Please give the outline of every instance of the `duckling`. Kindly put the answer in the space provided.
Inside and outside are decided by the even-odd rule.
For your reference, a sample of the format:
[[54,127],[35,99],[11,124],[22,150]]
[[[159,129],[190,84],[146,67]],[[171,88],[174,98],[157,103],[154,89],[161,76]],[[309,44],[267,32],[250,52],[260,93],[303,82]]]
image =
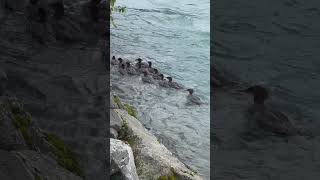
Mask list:
[[141,68],[147,68],[150,66],[146,63],[142,62],[142,60],[143,59],[139,58],[135,60],[138,61],[135,65],[136,68],[140,68],[138,67],[141,66]]
[[152,74],[155,73],[155,70],[152,66],[152,62],[150,61],[148,61],[148,67],[147,68],[148,72]]
[[190,93],[187,95],[187,104],[190,105],[200,105],[202,104],[201,99],[197,96],[193,95],[194,90],[192,89],[188,89],[186,90]]
[[164,79],[164,75],[162,74],[158,75],[160,76],[159,85],[163,87],[168,88],[170,87],[168,83],[169,82]]
[[172,77],[168,77],[166,78],[170,81],[168,83],[171,88],[178,89],[183,89],[182,85],[181,85],[176,82],[174,82],[172,81]]
[[152,75],[153,79],[158,80],[162,79],[161,78],[158,70],[156,69],[154,69],[154,73]]
[[138,64],[138,67],[136,68],[136,72],[142,73],[146,72],[147,74],[148,72],[147,68],[143,67],[142,68],[142,64]]
[[120,62],[116,60],[115,56],[113,56],[111,60],[111,65],[116,65]]
[[143,72],[143,74],[142,81],[146,83],[153,83],[153,80],[151,76],[150,75],[149,76],[147,72]]
[[131,66],[130,62],[126,62],[127,67],[126,68],[128,74],[131,75],[137,75],[138,74],[134,67]]
[[119,73],[122,75],[126,75],[126,73],[125,64],[121,64],[121,66],[119,68]]

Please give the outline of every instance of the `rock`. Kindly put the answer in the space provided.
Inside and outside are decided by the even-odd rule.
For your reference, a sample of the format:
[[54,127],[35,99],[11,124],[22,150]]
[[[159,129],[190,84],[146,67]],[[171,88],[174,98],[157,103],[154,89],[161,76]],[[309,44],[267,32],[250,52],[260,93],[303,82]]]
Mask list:
[[4,94],[5,91],[7,86],[7,82],[8,80],[7,75],[4,70],[0,69],[0,96]]
[[119,171],[120,171],[123,178],[123,179],[128,180],[137,180],[139,179],[137,174],[135,165],[134,160],[133,153],[130,146],[119,140],[114,139],[110,138],[110,152],[111,176]]
[[135,118],[129,115],[125,110],[119,109],[112,109],[119,118],[116,120],[120,120],[121,122],[127,128],[122,128],[118,134],[127,134],[124,140],[128,141],[135,155],[135,161],[140,180],[142,179],[174,178],[188,180],[197,180],[202,178],[200,177],[174,156],[164,145],[160,143],[155,136],[151,134],[148,130],[144,128],[142,124]]
[[[64,13],[61,8],[61,0],[27,0],[28,6],[19,12],[10,11],[0,8],[2,23],[0,30],[0,66],[6,74],[8,79],[5,92],[11,96],[15,96],[21,100],[32,117],[32,123],[36,123],[41,130],[37,129],[33,130],[33,124],[30,128],[29,136],[35,149],[50,157],[52,153],[41,131],[56,135],[64,141],[75,154],[86,179],[102,180],[106,179],[105,147],[107,115],[105,110],[106,104],[105,97],[106,90],[102,91],[103,76],[110,75],[106,70],[107,63],[105,59],[108,43],[105,34],[108,21],[108,17],[101,17],[98,22],[93,21],[90,14],[90,5],[89,1],[65,0]],[[60,3],[60,9],[53,4]],[[105,9],[110,8],[106,5]]]
[[6,105],[6,99],[3,97],[1,97],[0,102],[0,148],[4,150],[11,150],[28,149],[28,147],[23,136],[23,135],[20,130],[16,127],[15,126],[13,122],[14,121],[11,117],[14,115],[11,113],[11,109],[7,103]]
[[24,164],[28,170],[32,172],[32,173],[35,177],[39,177],[40,179],[55,180],[57,179],[62,180],[82,180],[82,178],[78,176],[75,175],[69,171],[63,168],[53,159],[47,156],[37,152],[28,150],[24,150],[26,151],[18,151],[14,153],[24,162]]
[[118,138],[118,133],[114,128],[110,128],[110,138],[118,139],[116,138]]
[[7,151],[4,150],[0,150],[0,179],[3,180],[34,180],[33,176],[25,167],[23,163],[14,153]]

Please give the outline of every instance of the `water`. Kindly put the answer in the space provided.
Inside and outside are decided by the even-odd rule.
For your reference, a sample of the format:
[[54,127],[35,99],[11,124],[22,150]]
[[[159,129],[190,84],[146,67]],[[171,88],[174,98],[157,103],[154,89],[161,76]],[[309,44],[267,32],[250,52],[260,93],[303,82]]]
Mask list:
[[[307,1],[297,0],[262,1],[250,1],[222,0],[215,3],[214,14],[214,42],[212,48],[214,52],[214,63],[218,70],[223,70],[228,73],[227,78],[232,78],[239,82],[248,84],[263,82],[271,91],[271,98],[269,103],[276,109],[285,113],[291,118],[293,123],[299,125],[313,133],[315,137],[309,139],[297,136],[285,138],[267,137],[250,142],[240,136],[240,126],[233,127],[241,121],[246,122],[242,117],[247,104],[243,95],[233,95],[221,97],[225,102],[215,104],[216,109],[215,114],[217,126],[213,129],[221,139],[222,145],[213,158],[215,172],[213,178],[218,179],[315,179],[319,176],[320,158],[320,132],[320,114],[319,110],[320,104],[320,63],[319,59],[320,55],[319,49],[320,41],[320,26],[318,22],[320,15],[320,1],[314,0]],[[227,108],[219,110],[219,106]],[[223,92],[217,95],[223,96]],[[228,105],[231,101],[232,106]]]
[[195,1],[197,0],[181,0],[177,1],[167,0],[141,0],[137,1],[123,0],[118,0],[118,5],[125,5],[128,11],[123,15],[115,14],[114,17],[117,28],[111,28],[111,54],[133,60],[139,57],[143,59],[152,61],[154,66],[158,68],[162,73],[172,76],[174,81],[178,82],[189,88],[193,88],[205,103],[203,106],[185,106],[187,91],[181,91],[165,89],[155,85],[147,85],[141,82],[140,78],[136,77],[122,77],[112,68],[111,84],[120,88],[114,90],[124,101],[128,102],[136,107],[139,113],[138,118],[144,125],[147,128],[155,134],[161,142],[183,162],[188,165],[197,170],[204,179],[209,179],[210,173],[210,104],[210,85],[209,68],[210,62],[209,58],[210,54],[210,25],[209,0]]

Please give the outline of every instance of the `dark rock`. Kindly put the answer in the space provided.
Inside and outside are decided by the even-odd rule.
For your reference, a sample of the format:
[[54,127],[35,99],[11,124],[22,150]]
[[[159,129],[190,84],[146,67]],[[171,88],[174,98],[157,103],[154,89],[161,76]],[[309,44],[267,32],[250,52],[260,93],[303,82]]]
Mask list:
[[0,179],[3,180],[34,180],[33,176],[25,167],[21,160],[13,153],[8,151],[2,150],[0,150]]

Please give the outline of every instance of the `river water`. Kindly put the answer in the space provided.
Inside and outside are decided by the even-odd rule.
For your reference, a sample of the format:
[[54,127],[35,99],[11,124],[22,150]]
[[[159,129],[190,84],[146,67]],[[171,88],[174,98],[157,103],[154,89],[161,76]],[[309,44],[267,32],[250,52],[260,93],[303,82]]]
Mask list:
[[[303,1],[299,0],[258,1],[244,0],[240,1],[234,0],[221,0],[214,3],[214,16],[213,31],[214,37],[212,49],[214,53],[213,58],[213,63],[218,70],[226,72],[226,79],[233,79],[238,82],[252,84],[262,82],[271,90],[271,98],[268,102],[273,108],[283,112],[289,116],[293,123],[313,132],[314,138],[308,138],[299,136],[286,138],[272,137],[266,137],[251,142],[239,137],[239,127],[233,127],[241,120],[246,121],[241,117],[245,109],[246,103],[242,100],[247,98],[242,95],[234,95],[238,97],[232,99],[230,94],[224,98],[220,97],[222,103],[213,103],[217,110],[213,112],[217,118],[213,120],[217,125],[211,130],[217,133],[222,142],[213,159],[214,179],[253,179],[291,179],[318,179],[320,163],[320,130],[320,113],[319,109],[320,105],[320,53],[319,49],[320,45],[320,1],[316,0]],[[227,101],[233,102],[232,106]]]
[[210,173],[210,81],[209,73],[210,71],[210,5],[210,0],[204,0],[200,1],[194,0],[141,0],[137,1],[125,0],[118,0],[116,5],[125,5],[127,9],[126,13],[122,15],[116,14],[113,15],[117,28],[111,27],[111,55],[128,59],[133,60],[139,57],[145,60],[152,61],[154,66],[158,68],[160,72],[171,76],[176,81],[188,88],[193,88],[196,94],[201,97],[205,104],[198,106],[186,106],[186,91],[161,88],[159,86],[142,83],[140,77],[134,77],[122,76],[117,73],[116,69],[111,68],[111,82],[113,87],[113,91],[119,95],[122,100],[131,104],[138,110],[138,118],[144,125],[148,129],[155,134],[162,143],[177,157],[183,162],[196,170],[205,179],[209,179]]

